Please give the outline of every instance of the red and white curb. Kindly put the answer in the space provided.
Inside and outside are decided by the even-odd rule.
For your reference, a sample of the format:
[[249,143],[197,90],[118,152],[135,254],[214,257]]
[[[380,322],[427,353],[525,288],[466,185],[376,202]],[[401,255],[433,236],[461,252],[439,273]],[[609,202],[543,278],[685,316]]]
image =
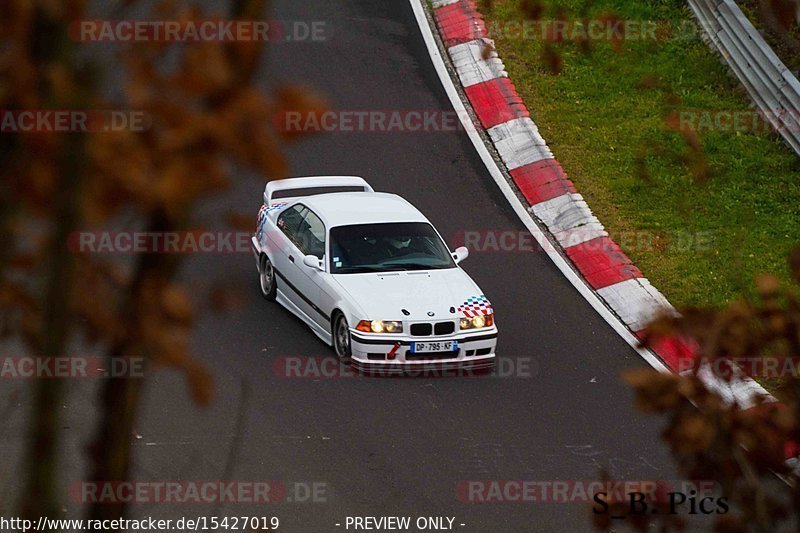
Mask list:
[[[687,367],[697,350],[690,342],[677,338],[659,339],[650,350],[638,345],[645,326],[662,313],[677,313],[667,300],[646,278],[610,237],[571,182],[546,143],[508,76],[504,65],[487,36],[485,23],[473,0],[432,0],[431,21],[421,0],[409,0],[439,77],[473,144],[490,173],[520,218],[555,264],[598,313],[652,366],[661,372],[677,372]],[[776,401],[763,387],[743,373],[729,383],[708,371],[700,374],[706,384],[743,408],[750,408],[759,401]],[[495,149],[501,162],[492,157],[487,144]],[[433,35],[432,24],[438,28],[439,40]],[[477,125],[466,110],[468,105],[472,109]],[[447,66],[443,52],[450,58],[451,71]],[[461,92],[455,87],[454,78],[461,84]]]

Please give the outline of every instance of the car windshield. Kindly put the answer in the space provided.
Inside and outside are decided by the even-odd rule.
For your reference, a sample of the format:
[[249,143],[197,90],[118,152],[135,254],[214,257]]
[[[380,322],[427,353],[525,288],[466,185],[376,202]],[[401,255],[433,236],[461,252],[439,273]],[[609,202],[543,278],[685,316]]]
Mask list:
[[331,253],[331,273],[338,274],[411,270],[423,270],[453,268],[455,264],[446,246],[430,224],[421,222],[409,222],[407,223],[389,223],[354,225],[334,227],[330,231]]

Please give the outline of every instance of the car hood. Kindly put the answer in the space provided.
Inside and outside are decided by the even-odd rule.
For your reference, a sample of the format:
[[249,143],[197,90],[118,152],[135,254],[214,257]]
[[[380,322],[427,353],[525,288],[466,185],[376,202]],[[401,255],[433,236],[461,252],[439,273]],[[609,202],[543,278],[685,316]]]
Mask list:
[[[480,289],[461,268],[421,271],[408,271],[385,273],[339,274],[334,276],[335,281],[339,283],[351,297],[354,303],[368,314],[361,319],[406,320],[424,320],[454,318],[460,316],[457,310],[468,298],[482,295]],[[401,309],[406,309],[410,314],[405,316]],[[434,313],[433,318],[427,313]],[[451,308],[457,311],[451,313]]]

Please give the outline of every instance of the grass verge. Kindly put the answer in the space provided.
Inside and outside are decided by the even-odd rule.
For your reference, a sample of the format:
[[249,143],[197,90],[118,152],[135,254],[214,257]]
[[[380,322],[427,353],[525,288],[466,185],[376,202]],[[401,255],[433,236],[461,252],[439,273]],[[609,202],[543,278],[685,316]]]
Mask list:
[[[529,0],[495,0],[482,8],[492,37],[512,79],[553,152],[602,223],[649,279],[677,306],[720,305],[753,289],[754,274],[772,271],[783,280],[790,278],[786,258],[792,244],[800,241],[800,160],[775,134],[756,127],[728,124],[725,117],[736,111],[749,122],[751,113],[749,98],[719,59],[700,38],[699,30],[689,31],[694,21],[685,2],[676,0],[571,0],[544,3],[538,24],[520,8],[535,12],[537,3]],[[547,20],[632,21],[641,28],[620,41],[599,37],[580,43],[580,31],[565,30],[562,43],[550,44],[541,38]]]

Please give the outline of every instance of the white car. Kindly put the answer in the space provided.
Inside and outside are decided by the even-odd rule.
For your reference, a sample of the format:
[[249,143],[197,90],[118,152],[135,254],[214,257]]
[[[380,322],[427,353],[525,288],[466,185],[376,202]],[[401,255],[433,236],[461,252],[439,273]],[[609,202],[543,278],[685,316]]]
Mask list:
[[451,252],[427,218],[406,200],[394,194],[375,192],[363,178],[331,176],[283,179],[267,183],[252,245],[257,263],[262,295],[268,300],[275,300],[303,320],[320,339],[332,346],[341,361],[350,361],[357,370],[403,371],[424,368],[490,368],[494,363],[497,332],[492,305],[472,279],[458,265],[469,253],[463,246]]

